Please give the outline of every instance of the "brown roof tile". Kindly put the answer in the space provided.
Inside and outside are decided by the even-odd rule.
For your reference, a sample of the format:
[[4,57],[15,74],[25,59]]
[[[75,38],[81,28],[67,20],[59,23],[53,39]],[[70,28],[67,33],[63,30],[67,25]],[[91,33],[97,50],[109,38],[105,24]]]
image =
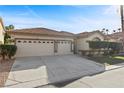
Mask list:
[[74,36],[74,34],[72,33],[67,32],[63,31],[60,32],[55,30],[44,28],[32,28],[28,29],[19,29],[11,31],[8,31],[6,32],[11,34],[12,33],[16,34],[16,33],[20,34],[18,33],[24,34],[22,33],[27,34],[33,34],[46,35],[51,35],[64,36]]
[[112,34],[106,35],[107,40],[108,39],[119,39],[120,37],[124,37],[123,32],[117,32]]
[[90,36],[95,33],[99,33],[104,36],[106,35],[102,34],[103,33],[98,30],[95,31],[89,32],[83,32],[76,35],[77,37],[82,38],[86,38]]

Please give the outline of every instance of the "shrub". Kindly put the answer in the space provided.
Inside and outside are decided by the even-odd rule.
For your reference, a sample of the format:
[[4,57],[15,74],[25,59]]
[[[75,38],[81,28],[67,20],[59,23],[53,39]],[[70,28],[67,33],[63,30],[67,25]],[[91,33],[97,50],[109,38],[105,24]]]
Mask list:
[[10,35],[9,35],[6,33],[5,32],[4,39],[4,44],[6,44],[10,43],[10,40],[8,39],[11,39]]
[[6,55],[8,57],[11,59],[11,57],[15,55],[17,48],[17,46],[15,45],[0,45],[0,53],[2,56],[4,61]]
[[[104,52],[105,55],[110,54],[117,53],[121,50],[122,50],[123,47],[121,43],[114,42],[100,41],[89,41],[89,47],[93,49],[107,49],[108,51],[105,53]],[[110,51],[109,51],[110,48],[112,50]]]

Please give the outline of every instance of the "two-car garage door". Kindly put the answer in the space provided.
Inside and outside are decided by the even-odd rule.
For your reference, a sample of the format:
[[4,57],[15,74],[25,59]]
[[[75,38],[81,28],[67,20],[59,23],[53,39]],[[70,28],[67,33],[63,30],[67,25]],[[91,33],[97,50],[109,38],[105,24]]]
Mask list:
[[52,55],[67,54],[71,54],[72,52],[72,42],[67,40],[66,41],[62,40],[30,40],[24,39],[26,40],[22,39],[24,40],[20,39],[17,39],[16,42],[17,47],[17,51],[16,55],[17,57],[30,56],[43,56]]

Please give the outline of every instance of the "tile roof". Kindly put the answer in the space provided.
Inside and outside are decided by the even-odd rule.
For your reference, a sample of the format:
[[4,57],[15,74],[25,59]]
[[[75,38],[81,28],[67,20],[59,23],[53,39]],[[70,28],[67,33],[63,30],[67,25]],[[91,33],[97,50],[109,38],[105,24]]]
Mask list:
[[63,31],[58,31],[50,29],[44,28],[30,28],[28,29],[19,29],[11,31],[8,31],[6,32],[12,34],[10,33],[18,34],[32,34],[45,35],[51,35],[64,36],[74,36],[74,34],[72,33],[67,32]]
[[124,37],[124,36],[123,32],[117,32],[112,34],[106,35],[106,39],[118,39],[122,37]]
[[95,33],[99,33],[100,34],[104,37],[105,35],[101,32],[98,30],[90,32],[83,32],[76,35],[78,38],[86,38],[90,36]]

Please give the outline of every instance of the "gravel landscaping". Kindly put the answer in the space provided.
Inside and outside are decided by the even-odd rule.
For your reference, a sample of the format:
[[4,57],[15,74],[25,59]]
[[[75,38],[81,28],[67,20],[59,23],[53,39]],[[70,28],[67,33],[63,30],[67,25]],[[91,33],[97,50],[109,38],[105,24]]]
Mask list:
[[0,87],[4,87],[4,85],[7,79],[12,66],[14,62],[14,60],[9,60],[1,61],[0,59]]

